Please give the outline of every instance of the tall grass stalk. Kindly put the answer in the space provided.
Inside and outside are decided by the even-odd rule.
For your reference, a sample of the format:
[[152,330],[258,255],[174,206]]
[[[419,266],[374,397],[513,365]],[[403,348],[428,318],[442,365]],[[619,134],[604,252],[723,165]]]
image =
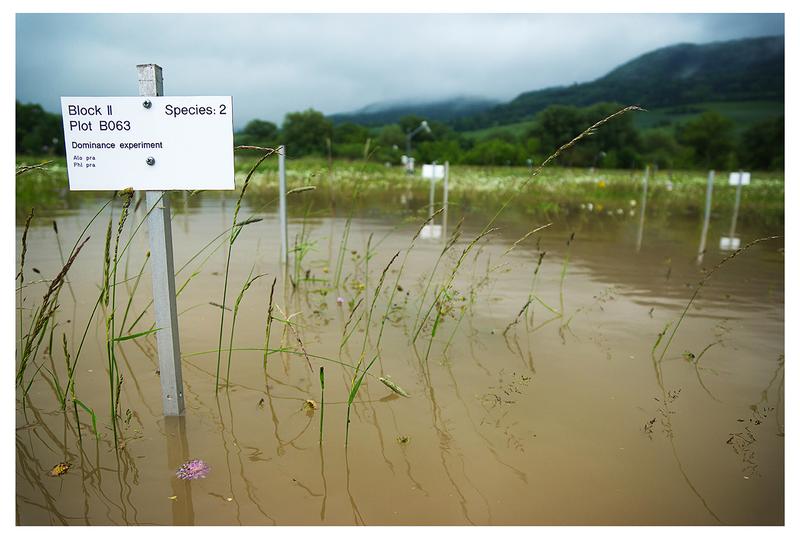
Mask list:
[[[455,279],[455,277],[464,260],[473,247],[482,239],[488,235],[499,229],[496,228],[488,228],[482,232],[465,247],[456,262],[445,284],[441,287],[419,325],[412,340],[412,344],[415,343],[424,325],[434,308],[439,306],[444,295],[448,293]],[[436,320],[434,324],[435,327],[440,319],[441,309],[437,308]],[[431,340],[434,338],[432,334]]]
[[460,237],[461,233],[461,229],[463,222],[463,216],[459,221],[452,235],[446,242],[438,256],[431,271],[420,299],[411,332],[416,334],[417,330],[417,326],[423,306],[438,268],[442,260],[446,254],[456,243]]
[[25,222],[24,229],[21,241],[21,250],[19,271],[15,278],[19,280],[20,291],[18,298],[19,333],[19,344],[18,353],[22,359],[23,347],[23,316],[24,292],[23,288],[24,282],[24,267],[27,248],[27,237],[34,214],[33,206],[30,210]]
[[[215,387],[215,395],[219,390],[219,373],[222,349],[222,342],[225,313],[225,305],[227,297],[227,291],[232,250],[234,244],[243,227],[237,227],[237,220],[241,205],[242,200],[246,193],[247,188],[253,175],[266,158],[275,153],[275,150],[269,149],[270,150],[259,158],[247,174],[234,211],[233,222],[228,240],[227,253],[224,277],[224,283],[221,314],[220,323],[217,362],[216,366]],[[253,149],[250,147],[240,147],[244,149]]]
[[[700,291],[711,277],[715,273],[724,265],[729,262],[755,245],[763,242],[782,238],[782,236],[777,235],[755,239],[729,255],[723,259],[704,275],[695,288],[689,300],[672,328],[672,330],[656,362],[660,365],[678,329],[685,318],[689,309],[697,297]],[[653,356],[664,334],[660,334],[652,350]],[[657,371],[660,381],[660,367]]]
[[[106,322],[106,343],[107,347],[110,393],[110,402],[112,429],[114,434],[115,448],[118,444],[117,419],[119,415],[119,397],[122,383],[122,379],[116,357],[116,331],[115,325],[116,307],[117,271],[119,256],[119,244],[134,192],[130,187],[119,194],[123,200],[122,209],[120,214],[114,246],[113,259],[113,268],[104,274],[111,277],[111,284],[106,280],[104,284],[106,289],[105,304],[108,305],[110,296],[110,310],[107,315]],[[108,261],[108,251],[106,251],[106,261]]]
[[228,387],[230,376],[231,358],[236,321],[239,310],[239,307],[245,293],[250,287],[254,281],[266,274],[260,274],[253,277],[252,276],[253,269],[252,268],[240,292],[235,301],[232,317],[231,329],[229,341],[229,347],[227,359],[226,384],[226,387]]
[[320,416],[319,439],[319,443],[321,447],[323,440],[324,417],[325,405],[325,401],[324,394],[325,386],[324,367],[320,366],[319,369],[319,375],[321,396],[320,399]]
[[16,377],[17,384],[22,385],[26,369],[29,363],[35,360],[40,345],[49,324],[53,319],[58,308],[58,296],[66,278],[67,273],[83,247],[90,238],[88,236],[73,252],[58,274],[51,282],[42,299],[41,303],[34,312],[29,330],[23,337],[20,362]]
[[[630,111],[641,111],[645,110],[637,106],[627,106],[595,123],[568,142],[559,147],[556,151],[551,154],[535,168],[531,172],[524,182],[513,192],[494,214],[484,227],[479,236],[480,237],[484,236],[491,228],[497,219],[506,208],[545,167],[561,155],[561,154],[574,146],[584,138],[592,135],[602,126],[612,120]],[[416,342],[419,333],[436,305],[441,299],[441,295],[445,293],[449,287],[442,287],[438,295],[432,300],[432,302],[416,332],[412,342]],[[451,277],[451,282],[455,275],[455,270]]]
[[266,373],[269,351],[269,343],[273,318],[274,300],[274,293],[277,280],[277,277],[275,277],[271,286],[265,328],[264,348],[263,367]]
[[365,332],[362,348],[351,383],[351,388],[348,397],[346,418],[345,447],[347,447],[349,439],[350,411],[359,388],[370,368],[378,358],[378,354],[375,355],[364,370],[359,375],[359,370],[364,363],[365,357],[366,345],[368,341],[369,330],[376,301],[379,296],[386,275],[392,265],[399,255],[399,250],[393,256],[382,272],[375,290],[372,302],[367,316]]
[[567,249],[562,266],[560,276],[559,293],[560,313],[562,317],[565,315],[565,306],[564,299],[565,281],[568,267],[571,255],[572,242],[574,241],[575,234],[573,231],[567,241]]
[[400,280],[411,252],[424,227],[434,220],[438,215],[444,211],[444,208],[440,208],[424,221],[419,227],[409,243],[400,266],[389,296],[386,309],[382,318],[379,332],[376,344],[379,354],[380,352],[380,344],[383,333],[385,327],[385,323],[389,316],[394,302],[394,298],[399,286]]

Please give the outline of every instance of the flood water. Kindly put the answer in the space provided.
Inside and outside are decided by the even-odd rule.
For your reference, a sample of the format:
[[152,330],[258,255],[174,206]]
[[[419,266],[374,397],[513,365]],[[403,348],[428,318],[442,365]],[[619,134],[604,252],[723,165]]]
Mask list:
[[[16,439],[16,513],[18,524],[249,524],[253,525],[334,524],[782,524],[784,520],[784,267],[782,239],[760,242],[716,270],[692,303],[663,357],[661,352],[670,332],[652,349],[668,322],[674,326],[704,274],[729,254],[717,248],[730,227],[728,214],[713,217],[702,262],[697,259],[702,224],[697,217],[650,213],[641,225],[638,205],[620,215],[585,211],[562,218],[515,245],[531,228],[551,222],[538,217],[506,219],[470,249],[456,273],[433,340],[433,315],[412,344],[418,309],[424,314],[465,248],[480,234],[492,212],[451,199],[447,233],[452,234],[463,217],[459,241],[441,258],[424,301],[422,296],[444,244],[440,239],[417,239],[407,258],[378,349],[380,324],[409,243],[424,218],[427,193],[358,210],[352,218],[339,289],[330,289],[348,213],[315,206],[304,219],[301,193],[290,216],[291,244],[305,226],[307,247],[298,271],[290,264],[291,281],[282,277],[276,208],[269,205],[263,221],[244,227],[233,248],[226,306],[231,309],[248,275],[267,274],[253,282],[238,306],[229,385],[214,393],[226,250],[225,244],[199,266],[218,243],[195,258],[176,278],[178,288],[199,269],[177,298],[186,410],[183,418],[163,418],[154,334],[117,343],[122,383],[119,428],[122,448],[115,450],[110,418],[104,309],[92,320],[75,373],[77,398],[96,411],[99,441],[94,437],[90,416],[80,409],[80,442],[71,403],[61,411],[47,369],[65,379],[62,332],[73,355],[101,289],[107,211],[96,221],[60,295],[52,362],[43,345],[36,364],[43,365],[24,400],[17,390]],[[230,225],[236,198],[197,195],[185,209],[178,194],[172,203],[176,270]],[[28,235],[25,282],[54,277],[62,265],[51,221],[56,218],[65,254],[103,202],[98,199],[73,210],[35,219]],[[121,318],[148,248],[145,226],[119,263],[116,316]],[[348,446],[345,450],[346,409],[353,370],[337,363],[356,364],[364,348],[367,362],[378,354],[352,406]],[[294,351],[270,353],[265,373],[262,353],[270,286],[278,276],[270,347]],[[144,310],[151,297],[149,263],[132,301],[124,330]],[[201,458],[211,468],[206,478],[185,482],[174,475],[179,464]],[[45,283],[24,289],[23,324],[44,293]],[[743,226],[736,227],[742,243],[783,232]],[[376,301],[369,331],[366,322],[381,272],[398,250]],[[320,439],[320,365],[325,369],[324,439]],[[410,395],[396,395],[377,378],[389,377]],[[72,465],[64,476],[50,477],[49,471],[61,461]],[[150,309],[130,333],[153,327]],[[223,349],[229,346],[232,311],[226,311]],[[145,215],[141,205],[121,237]],[[241,221],[259,204],[244,205]],[[363,260],[368,241],[372,247],[366,268]],[[227,369],[227,353],[222,351],[222,378]],[[17,230],[18,254],[23,228]]]

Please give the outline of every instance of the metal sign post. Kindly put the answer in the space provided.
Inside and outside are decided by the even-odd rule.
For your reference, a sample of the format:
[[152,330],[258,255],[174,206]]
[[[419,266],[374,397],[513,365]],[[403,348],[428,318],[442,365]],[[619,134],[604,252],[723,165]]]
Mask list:
[[642,194],[640,218],[636,247],[637,252],[640,251],[642,246],[646,207],[649,175],[650,170],[649,166],[646,166],[643,182],[643,190]]
[[179,334],[177,317],[169,191],[206,190],[231,190],[235,188],[234,178],[232,96],[163,96],[162,68],[154,64],[137,65],[139,96],[113,97],[61,97],[66,160],[70,190],[97,191],[132,189],[138,194],[145,191],[156,333],[164,415],[180,416],[184,410]]
[[280,253],[281,261],[285,268],[288,268],[288,238],[287,219],[286,196],[285,156],[285,146],[281,145],[278,149],[279,181],[279,221],[281,244],[281,249]]
[[704,254],[706,247],[706,241],[709,225],[713,186],[715,171],[711,170],[708,175],[707,186],[705,201],[704,218],[697,258],[697,264],[701,264],[703,260]]
[[749,185],[751,173],[740,171],[738,172],[731,172],[729,178],[729,185],[736,186],[735,200],[729,233],[729,236],[720,238],[720,249],[725,251],[738,249],[740,245],[740,239],[735,236],[741,197],[741,190],[743,185]]
[[736,185],[736,189],[735,200],[729,236],[729,237],[734,239],[740,204],[742,185],[749,184],[750,174],[740,170],[738,173],[731,173],[729,182]]
[[[148,229],[151,257],[151,268],[153,288],[153,301],[155,316],[156,334],[164,415],[169,416],[183,415],[184,409],[180,347],[175,288],[169,192],[148,190],[145,195],[148,212]],[[162,68],[155,64],[137,65],[139,92],[139,96],[163,96]]]
[[[446,179],[446,165],[437,165],[435,161],[433,164],[423,164],[422,169],[422,177],[430,179],[429,204],[429,220],[433,217],[434,213],[435,195],[435,183],[437,179]],[[424,239],[439,239],[443,237],[443,229],[442,225],[436,225],[432,222],[425,225],[421,230],[420,237]],[[447,201],[445,193],[444,204],[446,205]]]

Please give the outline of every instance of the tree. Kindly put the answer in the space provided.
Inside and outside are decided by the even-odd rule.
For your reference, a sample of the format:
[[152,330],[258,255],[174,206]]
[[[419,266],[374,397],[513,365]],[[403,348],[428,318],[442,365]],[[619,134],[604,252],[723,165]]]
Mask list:
[[657,164],[660,168],[675,168],[677,164],[676,161],[682,149],[669,129],[661,128],[655,128],[645,131],[641,136],[641,148],[643,156],[646,162]]
[[395,124],[390,124],[382,127],[378,136],[378,143],[382,146],[392,148],[396,146],[404,152],[405,135],[399,125]]
[[701,165],[705,168],[725,168],[730,161],[731,153],[734,148],[733,121],[715,111],[708,111],[682,125],[678,131],[678,141],[694,150],[696,164]]
[[366,127],[353,123],[348,122],[338,125],[333,128],[333,143],[359,143],[364,144],[367,138],[369,138],[369,131]]
[[551,153],[565,143],[572,139],[585,129],[585,121],[581,112],[576,106],[552,105],[541,111],[536,117],[536,125],[525,134],[527,138],[535,137],[539,139],[542,151],[547,154]]
[[278,140],[278,129],[277,125],[271,122],[257,119],[252,119],[241,132],[237,133],[237,143],[240,144],[264,146],[275,146]]
[[16,152],[22,154],[53,154],[64,155],[64,143],[61,116],[47,112],[39,104],[23,104],[17,101],[16,106]]
[[313,109],[309,109],[302,112],[287,113],[283,126],[283,136],[287,149],[287,153],[293,156],[299,156],[311,154],[325,155],[327,151],[327,145],[326,140],[332,136],[332,123],[324,117],[322,113]]
[[784,139],[785,135],[784,116],[767,119],[751,126],[742,135],[740,151],[742,166],[763,170],[784,168]]
[[524,164],[526,160],[525,151],[521,146],[509,143],[501,140],[491,139],[487,139],[479,142],[465,155],[465,161],[471,164],[494,165],[520,165]]

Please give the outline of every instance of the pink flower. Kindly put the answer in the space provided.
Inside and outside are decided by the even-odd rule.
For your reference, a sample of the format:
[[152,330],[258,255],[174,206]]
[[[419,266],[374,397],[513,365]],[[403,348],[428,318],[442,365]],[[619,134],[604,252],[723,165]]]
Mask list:
[[336,302],[339,305],[343,305],[345,301],[346,300],[342,297],[337,297]]
[[202,479],[206,477],[210,470],[209,466],[203,461],[198,459],[194,459],[188,461],[180,466],[176,472],[176,476],[181,479],[187,480]]

